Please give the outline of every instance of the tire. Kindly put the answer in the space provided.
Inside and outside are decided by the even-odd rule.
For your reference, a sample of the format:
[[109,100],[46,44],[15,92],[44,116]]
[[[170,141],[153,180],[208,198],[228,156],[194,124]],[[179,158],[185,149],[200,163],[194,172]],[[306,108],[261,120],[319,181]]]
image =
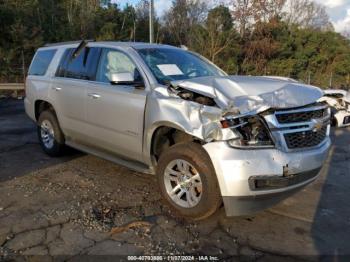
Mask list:
[[61,130],[59,126],[58,121],[54,112],[50,111],[43,111],[40,115],[38,119],[37,126],[37,131],[39,142],[43,150],[50,156],[55,157],[60,156],[64,153],[65,143],[64,135]]
[[331,120],[331,126],[334,127],[339,127],[337,119],[336,119],[334,115],[333,118]]
[[337,114],[337,110],[335,108],[331,107],[331,126],[334,127],[338,127],[338,122],[336,117],[335,116],[336,112]]
[[[182,143],[172,146],[161,155],[159,160],[156,174],[161,193],[163,197],[171,208],[182,216],[195,220],[205,219],[215,213],[222,203],[219,187],[215,171],[209,156],[200,144],[192,143]],[[175,193],[171,197],[171,192]],[[186,167],[189,172],[185,171]],[[187,177],[184,180],[183,176]],[[172,170],[170,173],[169,168]]]

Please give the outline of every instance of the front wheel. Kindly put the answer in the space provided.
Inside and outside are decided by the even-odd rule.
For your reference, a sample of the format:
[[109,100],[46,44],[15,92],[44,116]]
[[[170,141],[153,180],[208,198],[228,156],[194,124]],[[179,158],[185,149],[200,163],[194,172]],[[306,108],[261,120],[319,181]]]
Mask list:
[[194,143],[184,144],[180,143],[171,147],[161,155],[157,169],[157,178],[163,197],[172,208],[183,216],[196,220],[203,219],[210,216],[218,209],[222,202],[219,188],[214,168],[208,155],[201,145]]

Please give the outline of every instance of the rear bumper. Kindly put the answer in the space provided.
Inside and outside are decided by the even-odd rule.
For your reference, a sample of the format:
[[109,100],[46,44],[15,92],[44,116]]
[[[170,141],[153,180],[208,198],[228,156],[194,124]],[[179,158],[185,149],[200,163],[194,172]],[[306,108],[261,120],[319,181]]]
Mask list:
[[26,97],[24,100],[24,106],[26,114],[34,121],[36,120],[35,117],[34,106],[28,98]]
[[219,142],[209,143],[204,146],[212,160],[217,176],[227,215],[232,216],[247,215],[270,207],[291,195],[316,179],[319,172],[328,155],[331,140],[327,138],[320,147],[296,152],[283,152],[276,149],[271,149],[245,150],[230,148],[225,141]]

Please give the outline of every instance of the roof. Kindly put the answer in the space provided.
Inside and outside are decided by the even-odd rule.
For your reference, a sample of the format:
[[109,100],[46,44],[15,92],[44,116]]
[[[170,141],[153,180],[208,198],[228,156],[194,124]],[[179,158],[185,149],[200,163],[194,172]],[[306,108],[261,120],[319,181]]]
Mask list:
[[142,48],[162,47],[174,47],[174,46],[159,44],[154,44],[142,42],[119,42],[109,41],[106,41],[102,42],[93,42],[97,44],[101,44],[112,45],[120,47],[125,47]]
[[[99,45],[106,45],[110,46],[123,47],[125,48],[130,47],[138,49],[147,48],[157,48],[161,47],[176,48],[176,47],[168,45],[158,44],[153,44],[142,42],[128,42],[108,41],[101,41],[85,40],[90,43],[89,44],[90,46]],[[83,40],[78,40],[80,41],[75,41],[63,42],[46,44],[44,47],[54,47],[71,46],[78,45]]]

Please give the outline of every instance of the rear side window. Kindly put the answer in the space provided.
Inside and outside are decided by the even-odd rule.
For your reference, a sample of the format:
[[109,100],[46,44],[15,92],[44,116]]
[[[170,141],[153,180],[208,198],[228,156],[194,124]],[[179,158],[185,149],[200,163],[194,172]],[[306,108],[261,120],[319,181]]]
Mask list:
[[61,61],[57,71],[56,76],[69,78],[91,80],[95,80],[95,74],[99,57],[100,52],[100,48],[92,48],[88,47],[81,51],[80,53],[76,58],[72,58],[72,55],[75,49],[67,49],[64,54]]
[[54,55],[55,55],[56,51],[55,49],[50,49],[52,50],[47,50],[37,51],[37,52],[34,57],[31,65],[29,69],[28,75],[36,75],[41,76],[45,75],[49,65],[50,65],[51,62]]

